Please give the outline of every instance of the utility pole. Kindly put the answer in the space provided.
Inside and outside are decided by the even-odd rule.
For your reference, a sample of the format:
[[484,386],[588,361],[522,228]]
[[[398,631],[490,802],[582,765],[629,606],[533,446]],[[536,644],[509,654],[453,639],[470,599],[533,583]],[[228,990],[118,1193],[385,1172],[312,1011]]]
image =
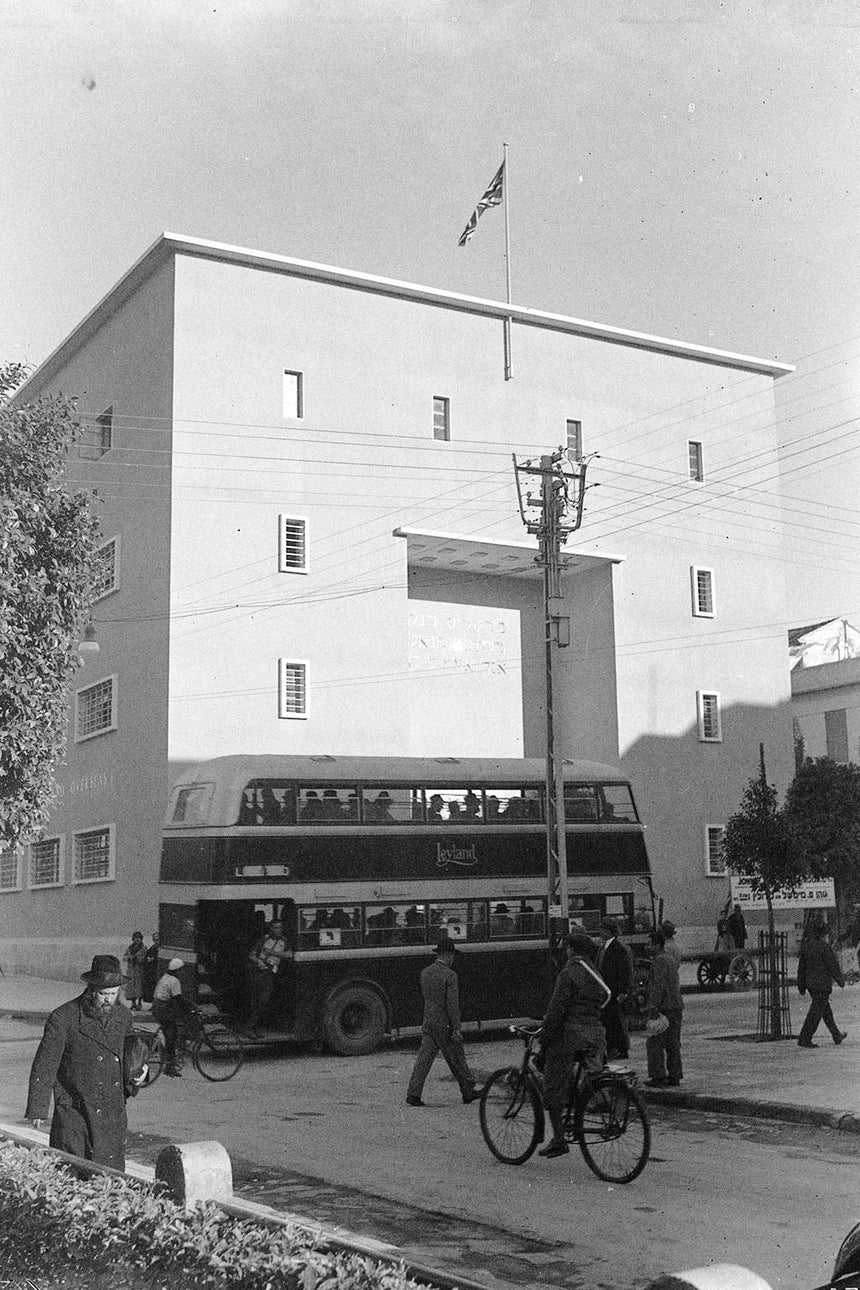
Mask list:
[[[581,524],[587,462],[572,459],[569,453],[559,447],[553,454],[542,456],[537,466],[530,460],[521,464],[513,457],[521,518],[529,533],[537,535],[539,546],[538,564],[543,568],[543,594],[545,658],[547,872],[550,975],[560,964],[560,943],[568,928],[568,899],[563,777],[560,764],[556,756],[553,705],[553,674],[555,649],[570,645],[570,618],[563,614],[564,605],[561,584],[561,546]],[[540,478],[540,496],[522,492],[521,477]]]

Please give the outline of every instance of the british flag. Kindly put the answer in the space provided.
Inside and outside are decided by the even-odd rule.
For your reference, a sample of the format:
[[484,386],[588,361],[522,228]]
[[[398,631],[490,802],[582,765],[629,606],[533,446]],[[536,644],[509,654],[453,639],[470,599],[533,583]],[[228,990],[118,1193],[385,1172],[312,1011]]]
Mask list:
[[503,193],[505,162],[503,161],[491,183],[479,201],[468,222],[458,242],[459,247],[466,245],[476,230],[479,217],[490,207],[499,205],[502,201]]

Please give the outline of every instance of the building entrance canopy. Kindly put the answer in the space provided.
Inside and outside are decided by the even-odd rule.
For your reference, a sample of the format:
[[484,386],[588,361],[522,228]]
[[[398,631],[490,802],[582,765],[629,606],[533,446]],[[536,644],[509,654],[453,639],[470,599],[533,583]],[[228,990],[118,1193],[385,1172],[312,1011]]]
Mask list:
[[[492,576],[513,577],[538,580],[542,577],[542,568],[538,563],[539,547],[533,542],[506,542],[493,539],[481,539],[450,533],[411,528],[396,528],[392,535],[407,540],[407,562],[416,566]],[[600,555],[571,551],[561,551],[561,569],[564,574],[576,576],[596,567],[620,563],[626,558],[619,555]]]

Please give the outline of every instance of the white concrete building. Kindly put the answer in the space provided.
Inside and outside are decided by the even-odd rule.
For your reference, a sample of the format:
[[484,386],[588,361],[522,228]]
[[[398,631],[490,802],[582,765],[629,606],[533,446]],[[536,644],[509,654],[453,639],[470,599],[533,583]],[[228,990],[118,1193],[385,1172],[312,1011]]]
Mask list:
[[[97,490],[106,557],[104,586],[92,613],[102,651],[78,676],[68,754],[47,838],[0,869],[0,962],[61,971],[155,926],[160,827],[170,782],[179,764],[237,752],[484,756],[542,755],[544,745],[542,584],[517,507],[511,455],[536,457],[566,442],[577,452],[594,453],[584,526],[570,543],[564,580],[573,641],[558,657],[556,720],[560,753],[620,763],[635,781],[657,888],[686,945],[707,944],[728,888],[719,857],[720,832],[766,747],[769,774],[783,790],[794,768],[772,384],[785,365],[495,302],[185,237],[163,235],[35,373],[20,398],[60,389],[77,397],[89,431],[69,477]],[[503,379],[502,318],[512,316],[513,379]]]

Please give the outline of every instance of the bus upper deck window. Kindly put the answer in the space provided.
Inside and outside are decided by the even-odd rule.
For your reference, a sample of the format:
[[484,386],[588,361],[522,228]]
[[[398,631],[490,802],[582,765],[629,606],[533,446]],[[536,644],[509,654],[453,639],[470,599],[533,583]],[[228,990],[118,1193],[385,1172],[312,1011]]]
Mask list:
[[295,815],[293,801],[293,793],[289,785],[273,781],[251,781],[243,791],[238,820],[238,825],[267,826],[295,823]]
[[174,790],[173,806],[170,815],[170,823],[191,825],[205,823],[206,813],[213,786],[209,784],[178,785]]
[[594,785],[575,785],[567,784],[564,790],[564,808],[566,821],[574,823],[596,821],[598,817],[597,803]]
[[420,789],[408,787],[390,787],[378,789],[365,787],[362,791],[363,817],[365,824],[403,824],[421,822],[423,815],[423,807]]
[[540,789],[536,788],[512,789],[500,789],[492,788],[486,790],[486,821],[492,824],[518,824],[539,823],[542,817]]
[[299,789],[298,820],[299,824],[326,824],[358,822],[358,796],[356,786],[335,786],[330,785]]
[[603,821],[610,822],[634,823],[638,821],[629,786],[622,784],[607,784],[600,787],[598,795],[601,807],[600,816]]
[[427,822],[433,824],[469,824],[481,822],[485,816],[481,793],[470,787],[427,789]]

